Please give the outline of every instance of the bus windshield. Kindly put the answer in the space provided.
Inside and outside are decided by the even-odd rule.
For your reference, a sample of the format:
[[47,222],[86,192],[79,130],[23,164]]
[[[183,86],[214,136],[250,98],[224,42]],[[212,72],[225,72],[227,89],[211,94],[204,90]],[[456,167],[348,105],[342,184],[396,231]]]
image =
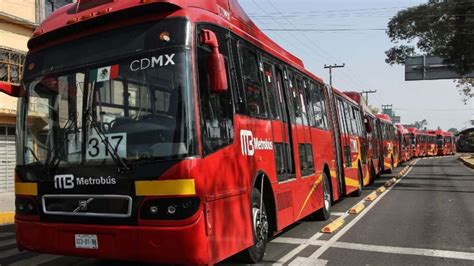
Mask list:
[[[180,45],[146,50],[141,46],[148,41],[139,41],[135,40],[138,52],[122,55],[123,51],[95,63],[88,64],[84,57],[97,55],[94,51],[84,54],[60,47],[54,51],[46,51],[30,56],[30,64],[36,64],[31,58],[42,58],[36,63],[46,65],[52,64],[63,70],[49,73],[43,69],[37,69],[29,78],[26,74],[24,85],[28,95],[19,101],[19,109],[22,113],[20,125],[24,130],[25,134],[19,137],[21,148],[24,152],[20,154],[19,163],[26,165],[43,165],[46,169],[63,164],[73,165],[80,164],[100,164],[120,160],[123,164],[140,161],[177,159],[192,155],[195,151],[193,139],[194,126],[191,77],[191,55],[185,41]],[[84,62],[84,65],[75,65],[70,62],[60,62],[48,57],[49,52],[64,53],[73,59],[76,52],[76,62]],[[142,26],[135,29],[138,34],[137,38],[149,39],[148,35],[149,27]],[[89,47],[93,47],[94,38],[77,42],[87,41]],[[102,38],[95,44],[100,55],[102,47],[99,43]]]

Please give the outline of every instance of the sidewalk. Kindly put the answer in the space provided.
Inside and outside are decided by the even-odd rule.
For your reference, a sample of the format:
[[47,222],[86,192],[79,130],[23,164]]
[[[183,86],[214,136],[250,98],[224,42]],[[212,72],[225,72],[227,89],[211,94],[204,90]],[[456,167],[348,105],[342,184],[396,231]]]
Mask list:
[[4,192],[0,193],[0,225],[13,223],[14,218],[15,204],[15,193],[13,192]]
[[462,162],[467,166],[474,169],[474,154],[464,154],[458,159]]

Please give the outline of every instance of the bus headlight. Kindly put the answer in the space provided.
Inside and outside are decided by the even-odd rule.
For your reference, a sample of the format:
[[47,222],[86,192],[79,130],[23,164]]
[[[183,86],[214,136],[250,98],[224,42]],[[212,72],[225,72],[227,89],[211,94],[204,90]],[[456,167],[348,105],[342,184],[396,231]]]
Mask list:
[[16,198],[15,203],[16,209],[16,213],[20,215],[37,215],[37,212],[36,205],[32,199],[22,198]]
[[153,220],[181,220],[189,218],[195,214],[199,210],[200,202],[199,197],[187,197],[185,198],[166,198],[154,199],[146,200],[143,205],[140,212],[140,216],[142,219]]

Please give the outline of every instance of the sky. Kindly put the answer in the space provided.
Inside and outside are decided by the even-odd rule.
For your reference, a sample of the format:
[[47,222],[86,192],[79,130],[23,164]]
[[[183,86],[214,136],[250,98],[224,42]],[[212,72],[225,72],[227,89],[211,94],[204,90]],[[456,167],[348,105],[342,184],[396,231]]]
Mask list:
[[[404,125],[425,119],[428,121],[428,128],[441,128],[445,130],[452,128],[462,129],[468,126],[470,120],[474,118],[474,100],[470,100],[465,106],[453,80],[419,81],[404,81],[404,66],[391,66],[385,63],[385,51],[393,46],[385,31],[389,20],[399,11],[405,8],[428,2],[426,0],[259,0],[239,0],[240,4],[257,25],[271,38],[284,48],[303,60],[307,69],[329,83],[329,71],[323,68],[325,64],[346,64],[345,68],[333,69],[333,85],[344,91],[378,90],[376,94],[369,94],[369,104],[380,109],[382,104],[391,104],[396,114],[400,116]],[[286,29],[309,29],[312,31],[286,31]]]

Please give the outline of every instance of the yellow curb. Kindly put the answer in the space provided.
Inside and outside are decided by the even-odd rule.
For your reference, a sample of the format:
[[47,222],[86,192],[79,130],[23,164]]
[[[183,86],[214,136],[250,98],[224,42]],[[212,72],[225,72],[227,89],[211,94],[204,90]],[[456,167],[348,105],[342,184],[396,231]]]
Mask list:
[[376,192],[374,191],[365,198],[366,201],[371,201],[375,200],[378,196]]
[[380,187],[376,190],[378,193],[382,193],[386,191],[386,189],[383,185],[382,187]]
[[390,181],[393,183],[394,183],[398,180],[396,178],[392,178]]
[[329,233],[329,234],[334,232],[344,225],[345,222],[343,218],[341,217],[332,222],[326,226],[320,231],[323,233]]
[[0,213],[0,225],[11,224],[15,223],[14,222],[14,218],[15,214],[12,212],[3,212],[5,213]]
[[357,214],[361,212],[365,207],[366,206],[362,203],[359,204],[349,210],[349,213],[352,214]]
[[389,180],[390,181],[386,181],[384,185],[386,187],[390,187],[392,184],[393,183]]

